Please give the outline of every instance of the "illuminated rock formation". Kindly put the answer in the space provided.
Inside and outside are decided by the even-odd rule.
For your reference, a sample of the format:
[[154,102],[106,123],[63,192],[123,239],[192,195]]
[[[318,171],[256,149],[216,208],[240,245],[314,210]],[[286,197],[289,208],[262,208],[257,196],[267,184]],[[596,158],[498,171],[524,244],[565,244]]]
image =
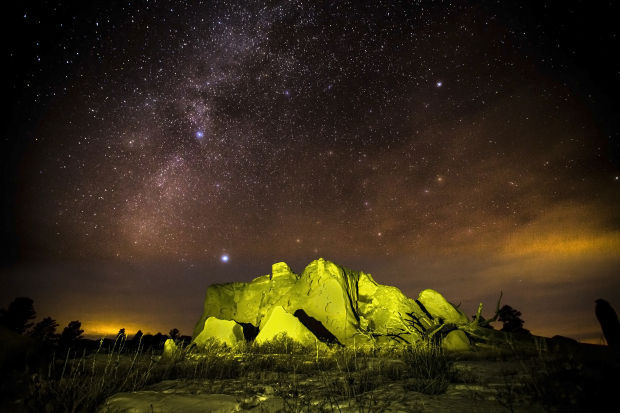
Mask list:
[[283,334],[295,341],[306,345],[311,344],[315,344],[317,338],[307,327],[303,325],[299,319],[285,310],[280,306],[275,306],[264,320],[261,326],[259,333],[255,339],[256,344],[262,344],[277,338]]
[[[306,343],[317,340],[348,345],[390,345],[414,343],[439,332],[438,337],[445,336],[458,327],[470,323],[467,317],[434,290],[423,290],[416,301],[407,297],[397,288],[378,284],[370,274],[350,270],[320,258],[310,263],[301,274],[294,274],[286,263],[277,263],[272,266],[272,273],[256,278],[248,283],[231,283],[210,285],[207,290],[203,313],[194,330],[193,340],[197,345],[207,337],[221,337],[211,328],[209,320],[227,320],[226,334],[237,326],[235,336],[239,339],[242,326],[246,329],[250,326],[257,327],[259,331],[256,341],[268,341],[283,332],[295,340]],[[466,348],[468,338],[464,333],[452,335],[450,347]]]
[[245,340],[244,337],[242,326],[233,320],[223,320],[213,317],[208,317],[204,323],[204,327],[200,333],[192,339],[197,346],[202,346],[211,339],[214,339],[230,346],[234,346]]

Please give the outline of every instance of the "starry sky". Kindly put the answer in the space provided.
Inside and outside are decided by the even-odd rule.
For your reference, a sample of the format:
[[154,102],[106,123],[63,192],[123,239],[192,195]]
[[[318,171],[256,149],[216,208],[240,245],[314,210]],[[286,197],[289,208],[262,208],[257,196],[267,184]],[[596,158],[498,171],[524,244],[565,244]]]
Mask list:
[[0,307],[21,295],[33,297],[39,317],[52,316],[62,323],[79,318],[88,335],[112,334],[120,329],[166,332],[175,326],[188,335],[200,315],[206,286],[214,282],[245,281],[270,272],[272,262],[287,261],[297,273],[318,256],[373,275],[379,283],[395,285],[414,298],[422,288],[435,288],[471,315],[483,300],[489,316],[499,295],[522,312],[526,328],[545,336],[559,334],[599,344],[601,335],[593,312],[595,299],[603,297],[620,310],[620,155],[618,38],[614,2],[560,1],[451,2],[401,1],[141,1],[120,2],[28,1],[6,7],[10,23],[3,28],[5,118],[2,139],[2,251]]

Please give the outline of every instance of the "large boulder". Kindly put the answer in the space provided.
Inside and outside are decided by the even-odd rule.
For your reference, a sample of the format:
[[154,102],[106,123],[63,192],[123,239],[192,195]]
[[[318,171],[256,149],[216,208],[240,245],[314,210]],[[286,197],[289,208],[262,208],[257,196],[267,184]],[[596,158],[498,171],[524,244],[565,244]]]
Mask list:
[[248,283],[211,284],[207,290],[203,313],[194,330],[194,342],[200,341],[208,329],[206,322],[210,317],[258,327],[261,340],[268,336],[273,337],[273,332],[261,334],[263,330],[277,328],[276,324],[268,320],[274,316],[286,318],[288,325],[302,326],[321,341],[336,342],[346,345],[372,342],[377,339],[382,342],[411,343],[421,340],[426,329],[436,326],[439,320],[456,324],[467,323],[467,317],[452,306],[438,293],[426,289],[417,301],[407,297],[398,288],[379,284],[368,274],[351,270],[320,258],[310,263],[301,274],[295,274],[285,262],[273,264],[271,273],[254,279]]
[[415,301],[407,297],[396,287],[378,284],[370,274],[360,273],[358,285],[358,311],[360,318],[360,329],[371,331],[376,335],[390,337],[390,340],[394,340],[394,334],[400,334],[401,342],[414,342],[420,339],[420,333],[411,329],[409,313],[423,319],[425,315]]
[[285,334],[287,338],[304,345],[314,345],[317,339],[315,335],[307,328],[303,325],[299,319],[292,314],[288,313],[282,306],[274,306],[269,314],[265,319],[258,334],[255,339],[256,344],[263,344],[273,340]]
[[465,324],[469,321],[466,315],[446,300],[441,294],[434,290],[430,289],[426,289],[421,292],[420,293],[417,301],[422,304],[424,308],[433,318],[445,323],[454,324]]
[[220,343],[233,347],[245,341],[242,326],[232,320],[222,320],[215,317],[208,317],[204,323],[204,327],[200,334],[193,339],[193,343],[199,347],[203,347],[208,343],[214,340]]
[[300,308],[309,316],[317,320],[342,343],[348,343],[359,327],[359,318],[357,306],[357,281],[360,274],[345,270],[331,262],[320,259],[314,261],[307,266],[297,281],[291,288],[285,299],[281,303],[287,311],[294,313]]
[[273,306],[284,300],[285,296],[297,280],[298,276],[293,273],[285,262],[272,265],[272,274],[257,277],[249,283],[239,283],[213,284],[208,287],[205,300],[203,315],[196,325],[193,334],[194,338],[203,330],[205,320],[210,316],[225,320],[234,320],[240,323],[247,323],[258,327],[262,319]]

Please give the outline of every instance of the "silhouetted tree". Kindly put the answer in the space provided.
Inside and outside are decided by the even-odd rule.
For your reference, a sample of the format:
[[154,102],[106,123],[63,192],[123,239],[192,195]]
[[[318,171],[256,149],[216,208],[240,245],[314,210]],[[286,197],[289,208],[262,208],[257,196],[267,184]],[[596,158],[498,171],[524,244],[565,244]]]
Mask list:
[[510,332],[529,333],[528,330],[523,328],[524,321],[520,317],[522,313],[508,305],[505,305],[499,310],[498,315],[499,315],[498,320],[503,323],[502,331],[506,332]]
[[176,328],[174,328],[169,331],[169,337],[173,340],[177,340],[179,337],[179,330]]
[[131,339],[132,343],[137,345],[140,341],[143,336],[143,332],[140,330],[138,330]]
[[42,342],[50,344],[55,342],[58,337],[56,330],[59,325],[56,321],[50,317],[46,317],[35,325],[29,335],[34,338]]
[[153,346],[157,348],[162,348],[163,346],[163,344],[167,338],[168,337],[164,335],[160,332],[157,333],[157,334],[153,336]]
[[145,349],[159,349],[163,348],[163,343],[168,337],[159,332],[154,335],[148,334],[144,335],[142,341]]
[[76,320],[77,321],[72,321],[66,326],[61,334],[60,339],[60,344],[66,347],[68,347],[74,344],[82,338],[82,334],[84,330],[81,329],[81,322]]
[[117,334],[116,336],[116,340],[119,341],[126,340],[126,337],[125,328],[121,328]]
[[10,329],[20,334],[22,334],[34,324],[29,321],[34,319],[36,315],[33,305],[33,300],[27,297],[18,297],[9,305],[8,309],[0,309],[0,323]]
[[620,356],[620,323],[617,315],[610,303],[603,299],[596,299],[595,314],[601,326],[603,333],[608,345]]

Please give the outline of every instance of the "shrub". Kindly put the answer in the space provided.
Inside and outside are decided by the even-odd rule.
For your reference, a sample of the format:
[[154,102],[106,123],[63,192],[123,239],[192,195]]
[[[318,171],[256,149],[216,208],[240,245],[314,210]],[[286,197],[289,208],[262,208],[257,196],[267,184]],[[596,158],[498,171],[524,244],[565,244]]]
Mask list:
[[425,342],[416,346],[409,346],[403,351],[402,358],[406,366],[405,368],[406,388],[410,390],[416,391],[427,394],[440,394],[445,392],[451,380],[454,376],[454,369],[453,362],[445,353],[439,345],[428,342]]

